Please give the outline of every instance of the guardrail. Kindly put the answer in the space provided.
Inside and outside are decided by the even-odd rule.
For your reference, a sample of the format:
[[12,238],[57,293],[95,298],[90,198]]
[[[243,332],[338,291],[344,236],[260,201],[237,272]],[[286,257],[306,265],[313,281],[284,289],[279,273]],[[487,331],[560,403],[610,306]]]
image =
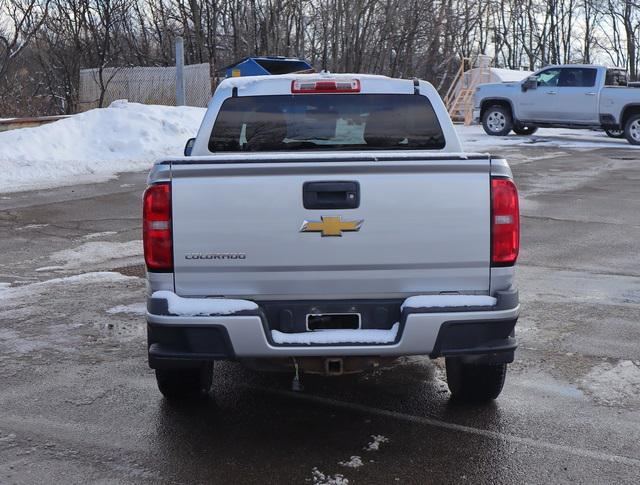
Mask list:
[[25,118],[16,118],[0,119],[0,132],[21,128],[34,127],[53,122],[69,117],[70,115],[59,115],[57,116],[27,117]]

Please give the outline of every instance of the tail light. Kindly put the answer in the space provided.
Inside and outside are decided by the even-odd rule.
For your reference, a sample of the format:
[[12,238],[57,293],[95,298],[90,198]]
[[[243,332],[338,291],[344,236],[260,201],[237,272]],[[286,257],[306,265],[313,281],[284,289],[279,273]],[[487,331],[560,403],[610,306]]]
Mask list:
[[167,181],[149,186],[146,190],[143,197],[143,240],[145,261],[148,269],[154,271],[171,271],[173,267],[172,235],[171,226],[171,185]]
[[512,179],[500,178],[491,178],[491,185],[492,210],[491,215],[491,260],[493,266],[507,266],[514,265],[518,257],[520,241],[519,206],[517,189]]
[[314,93],[356,93],[360,92],[360,81],[356,79],[348,80],[317,79],[315,80],[293,80],[291,86],[291,92],[295,94]]

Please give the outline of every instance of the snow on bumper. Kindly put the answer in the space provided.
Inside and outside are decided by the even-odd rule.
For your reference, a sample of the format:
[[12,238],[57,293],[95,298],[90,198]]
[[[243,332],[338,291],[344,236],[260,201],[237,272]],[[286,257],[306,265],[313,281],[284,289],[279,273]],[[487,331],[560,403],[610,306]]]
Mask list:
[[396,340],[399,328],[399,324],[397,321],[389,330],[379,329],[368,329],[352,330],[348,329],[326,330],[312,331],[293,333],[287,333],[276,330],[271,330],[272,340],[277,344],[301,344],[305,345],[334,344],[346,344],[350,343],[359,344],[389,344]]
[[[360,330],[345,331],[350,335],[333,341],[314,341],[290,334],[289,338],[275,338],[263,320],[265,316],[259,311],[244,310],[230,315],[173,315],[158,311],[157,298],[154,305],[149,305],[147,316],[150,334],[171,330],[184,332],[187,340],[196,340],[193,348],[173,350],[169,339],[150,339],[149,355],[158,358],[208,359],[223,358],[266,358],[300,356],[328,357],[333,356],[373,356],[430,355],[434,357],[459,353],[487,353],[507,351],[513,352],[515,341],[511,334],[519,313],[516,291],[510,308],[484,307],[475,302],[459,302],[455,307],[438,305],[433,307],[404,307],[399,325],[387,331],[394,334],[392,342],[387,334],[384,339],[361,335],[357,332],[369,332],[373,330]],[[207,329],[216,334],[216,342],[231,347],[226,351],[211,351],[201,345]],[[495,328],[501,338],[495,338],[494,329],[487,333],[485,329]],[[418,301],[424,305],[425,299]],[[322,331],[304,333],[322,333]]]
[[165,300],[167,303],[167,310],[171,315],[187,316],[229,315],[245,311],[258,310],[258,305],[251,301],[221,298],[183,298],[170,291],[162,290],[153,293],[152,298]]

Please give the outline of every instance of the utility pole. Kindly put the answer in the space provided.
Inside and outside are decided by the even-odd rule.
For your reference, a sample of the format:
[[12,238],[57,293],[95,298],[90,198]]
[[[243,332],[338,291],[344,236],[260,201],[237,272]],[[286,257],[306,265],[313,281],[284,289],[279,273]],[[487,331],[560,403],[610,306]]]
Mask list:
[[177,37],[175,45],[176,73],[176,106],[184,106],[186,103],[186,98],[184,80],[184,46],[182,37]]

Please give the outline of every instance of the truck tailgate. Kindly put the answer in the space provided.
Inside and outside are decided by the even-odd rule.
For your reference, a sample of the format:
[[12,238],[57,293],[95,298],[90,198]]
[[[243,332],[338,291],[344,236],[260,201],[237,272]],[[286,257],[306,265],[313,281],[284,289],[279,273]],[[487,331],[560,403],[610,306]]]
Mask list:
[[[181,296],[229,296],[266,299],[343,299],[363,297],[403,297],[411,294],[453,291],[488,292],[490,275],[490,161],[488,156],[413,154],[409,156],[386,155],[308,157],[287,158],[281,154],[257,156],[246,153],[240,164],[237,157],[214,157],[171,163],[175,289]],[[303,185],[307,182],[356,182],[360,201],[358,208],[306,209],[303,203]]]

